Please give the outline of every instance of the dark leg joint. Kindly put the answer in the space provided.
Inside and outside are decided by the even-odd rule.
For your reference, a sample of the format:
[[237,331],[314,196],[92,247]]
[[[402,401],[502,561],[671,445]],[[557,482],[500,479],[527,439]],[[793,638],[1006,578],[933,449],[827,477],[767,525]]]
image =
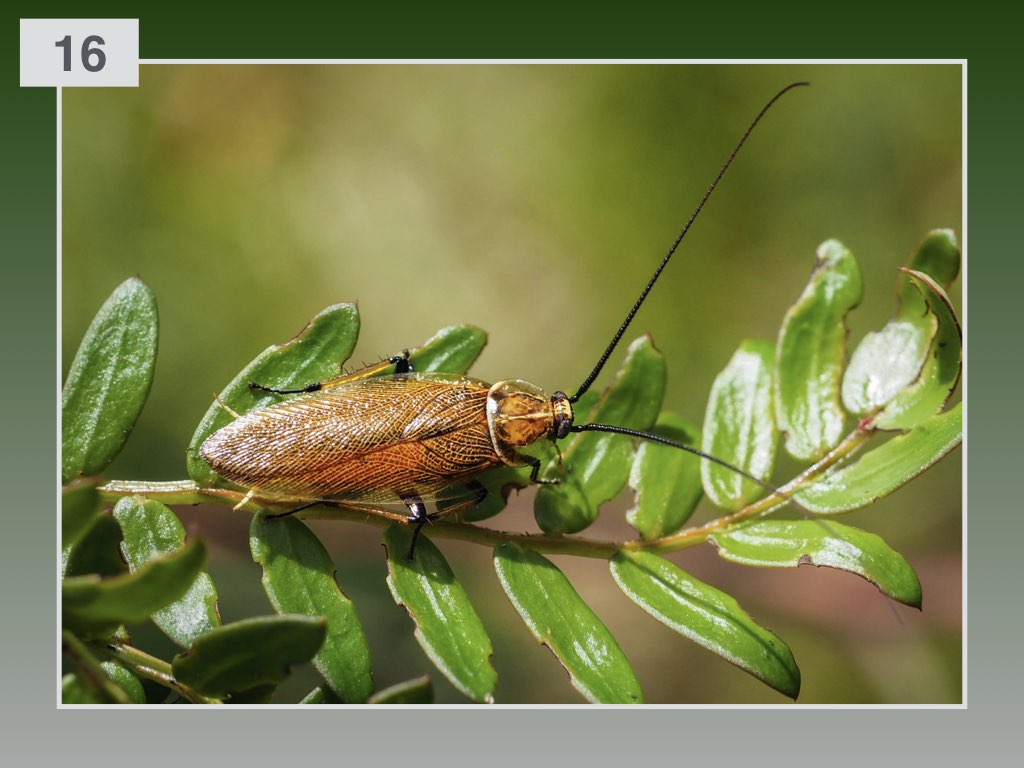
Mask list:
[[483,484],[476,480],[471,480],[465,483],[465,487],[474,493],[474,498],[472,501],[473,506],[481,504],[485,500],[489,493],[487,488]]
[[413,367],[410,361],[410,355],[409,350],[405,349],[400,355],[396,355],[388,358],[388,362],[395,365],[394,376],[401,376],[413,371]]

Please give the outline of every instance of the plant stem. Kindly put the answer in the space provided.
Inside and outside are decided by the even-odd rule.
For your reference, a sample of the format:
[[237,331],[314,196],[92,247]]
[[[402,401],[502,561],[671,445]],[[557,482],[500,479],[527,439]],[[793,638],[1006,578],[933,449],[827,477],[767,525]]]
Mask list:
[[120,704],[132,704],[131,700],[123,689],[108,677],[96,659],[84,643],[68,630],[62,630],[62,649],[70,658],[84,681],[111,703]]
[[[606,559],[623,549],[657,552],[677,551],[706,541],[709,535],[749,518],[763,516],[789,503],[799,504],[799,499],[794,497],[801,489],[811,484],[833,466],[855,453],[873,434],[870,422],[864,421],[824,457],[779,489],[779,493],[762,498],[737,511],[671,535],[651,540],[636,539],[619,542],[572,537],[516,533],[486,528],[473,524],[441,520],[434,522],[428,530],[432,536],[462,540],[489,546],[512,541],[542,553],[572,555]],[[141,495],[170,504],[197,504],[211,502],[241,507],[251,501],[241,492],[223,489],[201,487],[192,481],[153,482],[111,481],[98,488],[102,501],[113,502],[124,496]],[[395,522],[405,522],[405,516],[391,511],[367,509],[339,502],[312,507],[301,512],[302,517],[316,519],[340,519],[366,523],[383,527]],[[253,507],[288,511],[289,505],[254,498]]]
[[174,678],[171,666],[168,662],[150,655],[132,646],[113,641],[106,646],[111,654],[138,674],[156,682],[174,691],[187,700],[196,703],[212,704],[221,703],[218,699],[202,696],[188,687],[180,683]]
[[818,478],[828,469],[857,451],[873,434],[871,428],[862,423],[823,458],[778,490],[779,494],[771,495],[754,502],[734,513],[717,518],[703,525],[685,529],[675,534],[651,541],[635,540],[624,543],[621,548],[657,552],[676,551],[706,541],[709,535],[748,518],[764,516],[788,503],[796,502],[799,507],[799,500],[794,498],[795,494]]

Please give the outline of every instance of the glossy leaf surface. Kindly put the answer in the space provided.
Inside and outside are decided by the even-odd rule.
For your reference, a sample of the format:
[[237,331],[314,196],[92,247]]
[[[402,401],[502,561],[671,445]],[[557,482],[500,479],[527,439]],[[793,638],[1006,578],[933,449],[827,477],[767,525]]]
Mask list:
[[[185,543],[185,530],[178,518],[169,508],[155,500],[146,500],[139,497],[124,497],[114,506],[113,514],[121,528],[123,536],[121,551],[133,574],[155,559],[180,549]],[[220,622],[217,606],[217,592],[208,573],[200,572],[182,597],[152,614],[152,620],[169,638],[182,647],[188,647],[196,637],[219,626]]]
[[172,668],[175,678],[199,693],[207,696],[222,697],[230,693],[248,691],[278,684],[287,676],[292,665],[309,661],[321,646],[326,633],[326,621],[306,616],[269,616],[248,619],[225,625],[198,638],[190,650],[173,658]]
[[543,556],[519,545],[506,542],[495,548],[494,565],[505,592],[535,638],[550,649],[569,674],[572,685],[589,700],[596,703],[643,703],[642,691],[629,663],[615,639],[589,606],[584,602],[561,571]]
[[839,241],[829,240],[818,247],[816,264],[808,284],[797,302],[787,311],[777,343],[775,380],[776,386],[776,417],[778,428],[786,434],[785,447],[792,456],[801,460],[817,460],[837,444],[844,432],[844,411],[839,403],[847,336],[845,315],[860,302],[862,294],[861,274],[854,256]]
[[[635,494],[635,506],[625,514],[628,521],[646,541],[677,531],[689,518],[703,494],[700,475],[700,458],[675,448],[646,441],[640,441],[631,469],[629,483]],[[662,412],[651,432],[663,437],[697,447],[701,444],[700,431],[693,425],[669,412]]]
[[903,603],[916,607],[921,606],[921,586],[916,574],[904,557],[891,548],[877,535],[829,520],[768,520],[754,523],[715,533],[710,538],[723,558],[746,565],[765,567],[795,567],[804,563],[835,568],[857,574],[872,582],[885,594]]
[[492,702],[497,675],[489,659],[493,652],[491,642],[463,587],[459,583],[441,552],[423,534],[418,539],[413,560],[407,559],[412,537],[411,527],[402,525],[391,525],[385,530],[384,539],[388,561],[388,585],[397,604],[404,606],[416,625],[415,637],[436,667],[464,694],[477,702]]
[[[770,477],[774,466],[778,438],[772,405],[772,381],[775,351],[770,343],[758,340],[744,340],[713,383],[705,414],[702,443],[703,451],[766,481]],[[764,494],[762,487],[723,466],[705,460],[700,462],[704,489],[711,501],[720,508],[733,511]]]
[[[879,331],[867,334],[852,355],[843,380],[842,393],[844,406],[855,415],[867,415],[885,406],[902,390],[918,379],[933,342],[937,326],[936,313],[931,311],[922,294],[909,280],[900,277],[899,308],[894,318]],[[960,256],[955,236],[951,230],[934,230],[925,239],[911,260],[909,268],[933,275],[939,284],[947,287],[958,273]]]
[[477,359],[487,342],[487,333],[480,329],[466,324],[443,328],[421,346],[410,351],[410,362],[415,372],[433,372],[459,374],[465,373]]
[[294,517],[267,520],[259,515],[254,515],[250,526],[250,545],[254,561],[262,566],[264,588],[275,610],[282,614],[300,614],[327,619],[327,630],[325,640],[313,660],[314,665],[334,692],[347,703],[365,702],[373,690],[369,646],[351,600],[342,592],[337,582],[334,563],[320,541],[306,525]]
[[120,451],[132,430],[150,390],[156,358],[158,327],[156,302],[149,288],[139,278],[130,278],[119,285],[102,306],[87,331],[72,362],[62,393],[62,482],[66,483],[78,476],[97,474],[107,467]]
[[200,572],[206,556],[205,547],[201,541],[196,541],[175,552],[152,559],[132,573],[105,579],[92,575],[66,577],[62,583],[62,601],[63,621],[66,628],[83,633],[108,634],[119,624],[140,622],[184,595]]
[[800,674],[790,649],[774,634],[756,624],[731,596],[697,579],[663,558],[650,553],[621,551],[610,561],[611,573],[620,587],[630,599],[662,623],[755,676],[783,694],[795,699],[799,693]]
[[[584,529],[596,519],[599,505],[615,497],[626,485],[635,445],[630,437],[589,432],[579,434],[562,443],[562,472],[558,471],[557,463],[550,464],[541,477],[560,480],[560,484],[542,486],[538,491],[535,503],[535,515],[538,525],[547,533],[573,533]],[[666,368],[663,356],[654,346],[648,335],[631,343],[625,359],[614,380],[589,413],[578,415],[576,423],[600,423],[640,430],[649,430],[659,413],[664,392]]]
[[893,438],[879,447],[863,454],[852,464],[827,474],[817,483],[794,494],[800,504],[809,510],[821,514],[847,512],[867,505],[891,493],[924,471],[960,444],[962,437],[961,413],[963,405],[957,404],[954,408],[930,418],[908,433]]
[[931,316],[937,318],[937,328],[917,380],[911,385],[897,393],[874,420],[874,425],[881,429],[911,429],[940,410],[950,398],[959,381],[961,373],[961,328],[951,303],[942,288],[925,273],[908,271],[908,275],[926,298]]
[[[258,392],[249,389],[250,382],[277,388],[296,388],[336,376],[354,348],[359,334],[359,314],[354,304],[337,304],[323,310],[292,340],[266,349],[244,368],[219,394],[220,401],[240,414],[279,402],[281,397],[270,393]],[[209,435],[233,421],[234,417],[215,400],[201,421],[188,447],[186,461],[189,476],[200,485],[213,485],[217,478],[200,456],[199,449]]]

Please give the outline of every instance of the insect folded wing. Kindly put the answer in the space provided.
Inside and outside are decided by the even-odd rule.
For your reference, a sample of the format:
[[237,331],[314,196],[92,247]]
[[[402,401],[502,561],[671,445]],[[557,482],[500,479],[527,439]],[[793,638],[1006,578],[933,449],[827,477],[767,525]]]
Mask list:
[[394,503],[413,498],[429,501],[438,498],[452,483],[501,463],[493,451],[485,415],[487,386],[471,379],[413,375],[374,378],[293,399],[246,415],[212,435],[201,447],[201,455],[215,472],[231,482],[253,491],[258,497],[274,500],[343,500],[368,503]]

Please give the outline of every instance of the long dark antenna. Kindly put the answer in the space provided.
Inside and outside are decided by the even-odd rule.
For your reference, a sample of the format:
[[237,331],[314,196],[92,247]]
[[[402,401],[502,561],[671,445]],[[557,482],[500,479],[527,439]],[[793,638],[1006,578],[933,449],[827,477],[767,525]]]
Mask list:
[[574,395],[569,398],[570,403],[575,403],[589,388],[600,373],[619,342],[650,291],[700,212],[749,136],[762,118],[778,99],[791,89],[810,84],[804,81],[792,83],[781,90],[764,106],[751,123],[706,191],[700,201],[643,290],[606,349],[589,375],[580,386]]
[[742,469],[712,455],[704,452],[692,446],[653,434],[612,425],[598,424],[585,424],[572,426],[570,432],[596,431],[624,435],[681,449],[729,469],[767,490],[784,501],[793,503],[800,508],[804,508],[790,496],[769,483]]

